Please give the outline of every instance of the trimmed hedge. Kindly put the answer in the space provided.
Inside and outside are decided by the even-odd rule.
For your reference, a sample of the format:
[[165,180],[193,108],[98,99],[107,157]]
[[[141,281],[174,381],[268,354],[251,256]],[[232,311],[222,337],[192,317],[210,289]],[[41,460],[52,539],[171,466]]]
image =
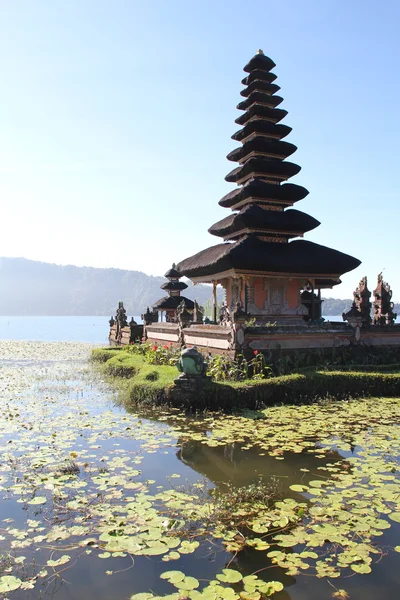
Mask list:
[[151,405],[167,404],[173,406],[198,409],[218,409],[229,410],[241,408],[259,409],[274,404],[311,402],[325,398],[340,399],[371,396],[382,397],[393,397],[400,396],[400,369],[396,372],[384,372],[389,368],[393,369],[396,365],[388,365],[372,372],[360,371],[307,369],[302,372],[259,380],[249,380],[238,382],[216,382],[208,379],[190,395],[184,393],[173,384],[178,374],[176,367],[152,365],[148,364],[140,355],[133,355],[114,349],[97,349],[92,352],[94,360],[104,363],[101,368],[109,375],[128,378],[125,389],[130,402]]

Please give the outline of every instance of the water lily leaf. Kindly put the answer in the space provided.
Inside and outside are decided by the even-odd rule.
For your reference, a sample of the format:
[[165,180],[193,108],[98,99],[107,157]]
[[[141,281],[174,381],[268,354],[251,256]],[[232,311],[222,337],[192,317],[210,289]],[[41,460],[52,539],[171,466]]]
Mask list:
[[175,570],[176,571],[170,570],[172,571],[167,571],[162,573],[160,576],[161,579],[165,579],[169,581],[171,582],[169,583],[177,583],[184,580],[185,576],[183,572]]
[[238,583],[238,582],[242,581],[243,577],[238,571],[231,569],[223,569],[221,574],[217,574],[216,577],[219,581],[226,583]]
[[400,512],[393,512],[388,515],[390,519],[396,522],[400,523]]
[[199,542],[196,541],[190,542],[186,541],[183,541],[181,546],[178,551],[182,554],[190,554],[194,552],[199,545]]
[[371,568],[369,565],[365,564],[359,564],[355,563],[357,564],[352,564],[350,565],[351,569],[357,573],[362,574],[366,574],[371,573]]
[[59,559],[55,560],[51,560],[53,559],[48,560],[46,564],[49,566],[54,567],[62,565],[68,563],[71,558],[71,556],[67,555],[62,555]]
[[252,592],[241,591],[243,592],[240,592],[240,598],[243,600],[258,600],[262,597],[261,596],[260,592],[256,591]]
[[290,489],[295,492],[303,492],[307,490],[308,488],[308,487],[304,485],[295,484],[290,486],[289,485],[289,490]]
[[47,498],[43,496],[37,496],[26,503],[33,505],[39,505],[43,504],[47,502]]
[[18,578],[14,576],[5,575],[5,576],[0,577],[0,592],[3,593],[11,592],[21,587],[22,583],[22,581]]
[[[199,582],[196,578],[188,576],[186,576],[183,580],[176,583],[174,585],[180,589],[178,590],[184,590],[186,591],[193,590],[199,587]],[[170,581],[172,584],[171,580]]]

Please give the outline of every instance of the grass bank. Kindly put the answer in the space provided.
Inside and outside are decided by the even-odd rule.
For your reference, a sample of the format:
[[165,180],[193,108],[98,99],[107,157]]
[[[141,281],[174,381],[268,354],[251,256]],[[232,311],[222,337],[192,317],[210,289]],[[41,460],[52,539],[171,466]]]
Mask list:
[[109,377],[117,378],[130,402],[152,406],[164,404],[201,410],[208,409],[219,409],[228,410],[244,408],[257,409],[275,404],[298,403],[307,403],[324,398],[340,399],[371,396],[382,397],[393,397],[400,396],[400,365],[379,366],[379,370],[366,371],[365,366],[352,370],[322,370],[310,368],[301,372],[259,380],[234,381],[216,382],[208,379],[200,389],[190,397],[185,397],[175,389],[174,380],[179,373],[175,367],[148,364],[142,356],[129,354],[120,349],[107,348],[93,350],[93,359],[101,365],[101,370]]

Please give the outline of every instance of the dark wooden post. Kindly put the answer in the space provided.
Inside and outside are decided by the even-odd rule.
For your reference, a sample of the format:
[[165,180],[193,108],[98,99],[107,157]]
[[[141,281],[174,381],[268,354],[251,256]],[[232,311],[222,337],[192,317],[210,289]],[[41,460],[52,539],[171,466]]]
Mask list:
[[217,282],[213,281],[213,319],[214,323],[217,323],[217,294],[216,292]]

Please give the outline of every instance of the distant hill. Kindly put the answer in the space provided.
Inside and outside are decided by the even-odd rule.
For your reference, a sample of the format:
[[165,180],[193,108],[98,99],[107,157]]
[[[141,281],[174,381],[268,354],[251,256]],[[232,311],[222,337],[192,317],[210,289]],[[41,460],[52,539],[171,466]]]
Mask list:
[[[63,266],[20,258],[0,258],[0,315],[8,316],[39,315],[114,315],[119,301],[123,301],[129,316],[142,314],[145,309],[166,294],[159,288],[167,279],[147,275],[142,272],[108,268]],[[196,301],[201,305],[210,304],[212,295],[211,287],[204,285],[193,285],[188,281],[189,288],[183,294]],[[324,300],[322,307],[324,316],[340,315],[351,307],[352,300],[347,300],[329,298]],[[400,313],[400,305],[396,304],[396,312]]]
[[[324,316],[340,315],[344,312],[350,310],[352,303],[352,299],[342,299],[329,298],[325,299],[322,305],[322,312]],[[394,306],[394,310],[400,317],[400,304],[395,302]]]
[[[167,280],[163,277],[153,277],[138,271],[132,271],[113,268],[102,268],[63,266],[19,258],[0,258],[0,314],[5,316],[42,315],[114,315],[119,301],[123,301],[129,316],[142,314],[145,309],[167,293],[159,288]],[[203,305],[212,298],[211,286],[201,285],[194,286],[188,281],[189,288],[183,294]]]

